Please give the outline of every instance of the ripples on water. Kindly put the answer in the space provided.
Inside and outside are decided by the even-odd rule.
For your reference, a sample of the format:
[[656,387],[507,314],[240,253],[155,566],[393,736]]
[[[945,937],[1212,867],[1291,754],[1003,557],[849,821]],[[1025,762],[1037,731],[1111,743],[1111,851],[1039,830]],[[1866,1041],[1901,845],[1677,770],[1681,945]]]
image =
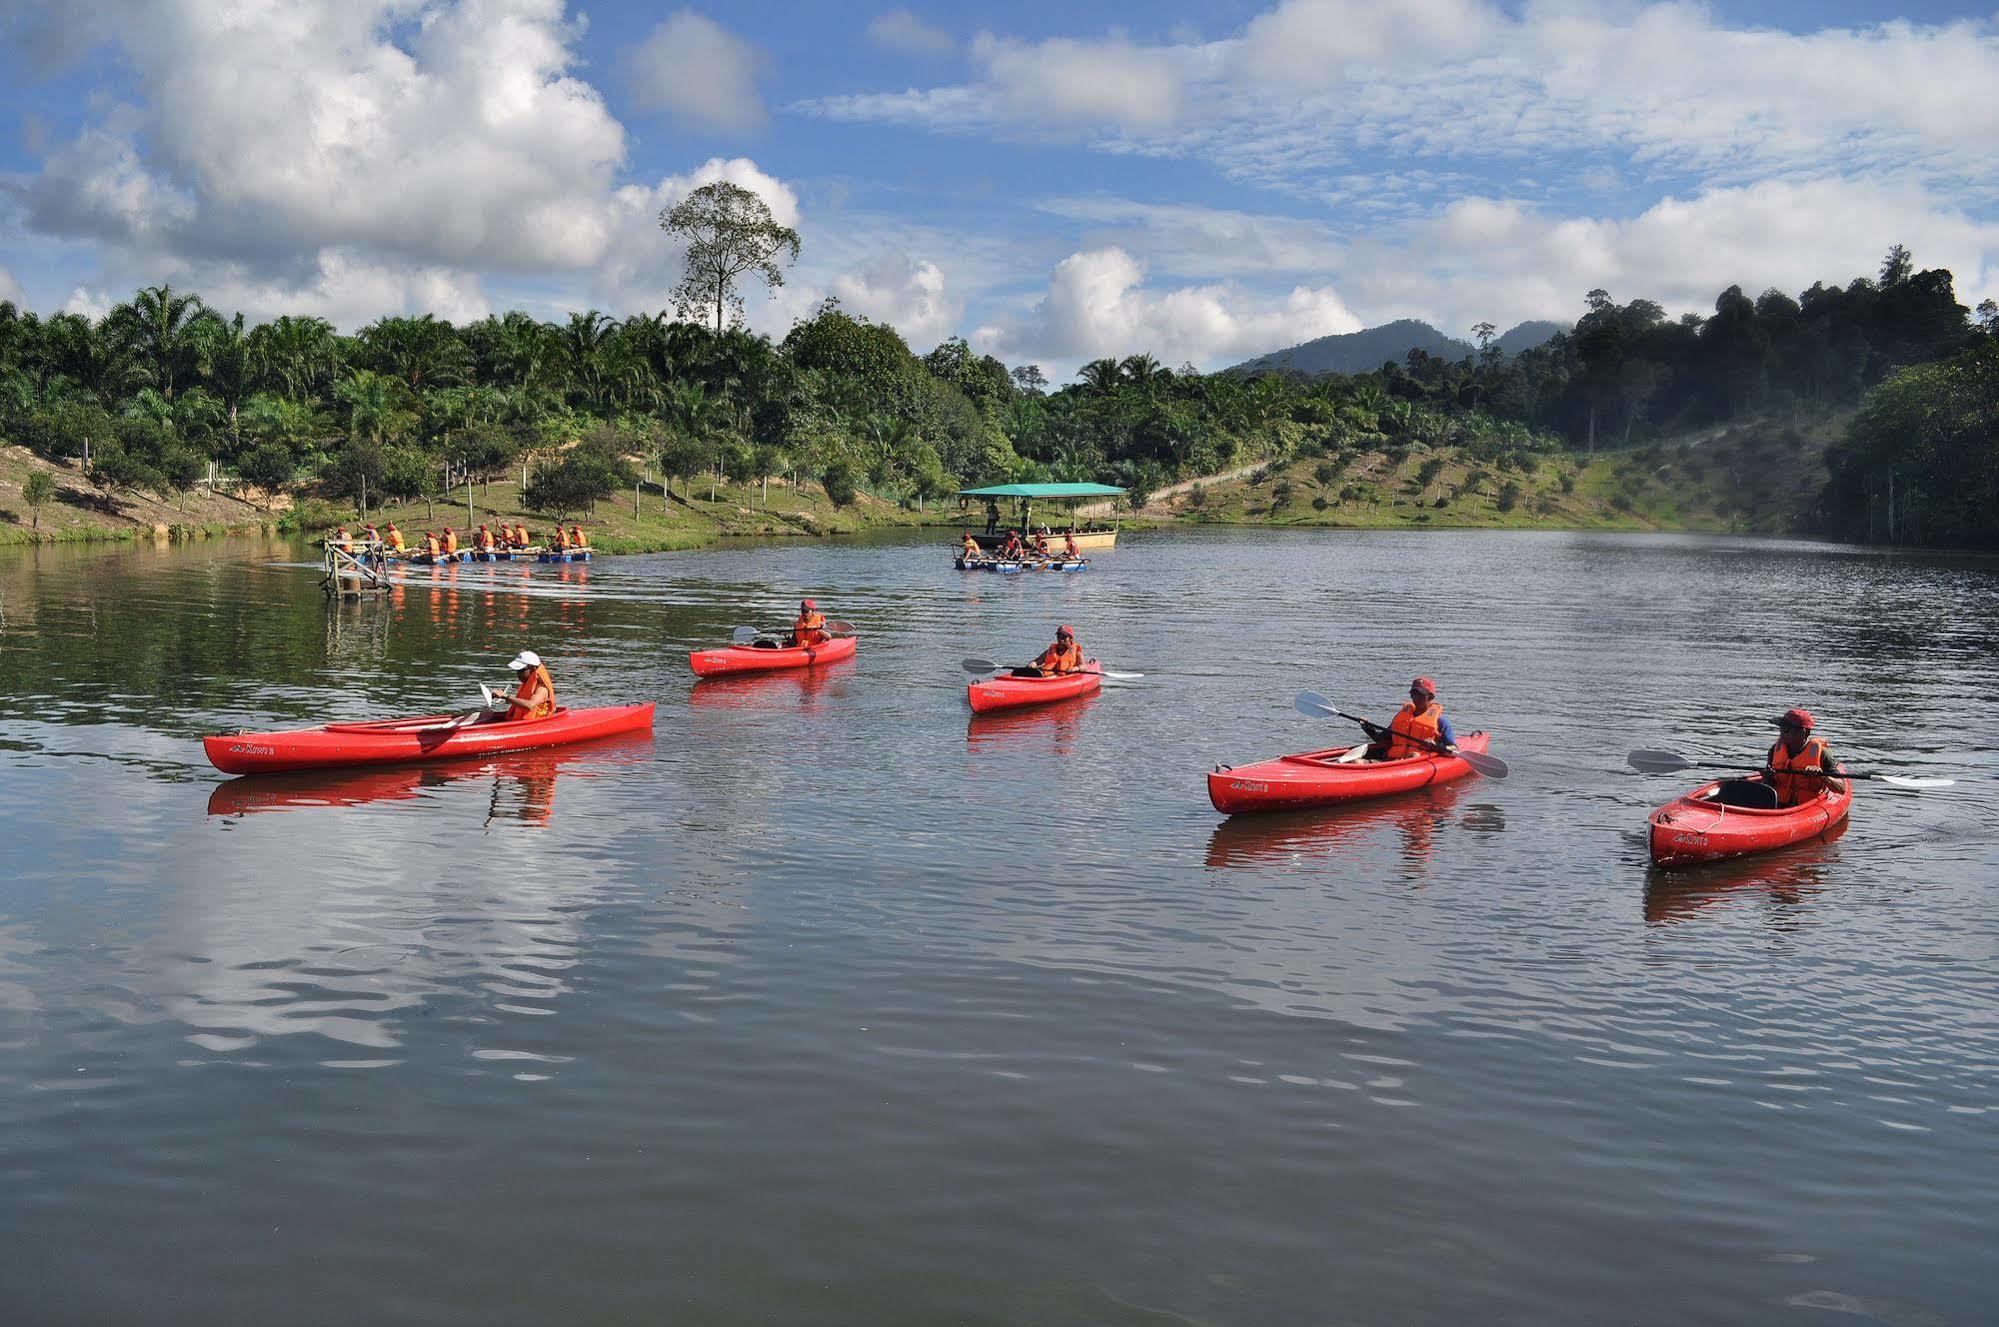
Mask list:
[[[44,551],[0,559],[0,807],[15,830],[0,891],[0,1299],[35,1321],[273,1321],[308,1301],[330,1319],[1154,1323],[1768,1321],[1795,1307],[1919,1324],[1991,1319],[1996,1018],[1992,743],[1978,723],[1999,691],[1993,564],[1747,541],[1500,534],[1146,535],[1069,578],[964,576],[926,544],[764,546],[556,567],[412,571],[391,604],[328,610],[288,554],[244,547]],[[1682,785],[1621,771],[1636,745],[1754,757],[1789,703],[1808,703],[1845,759],[1951,767],[1961,784],[1940,795],[1862,790],[1849,833],[1778,856],[1672,877],[1647,872],[1642,817]],[[551,657],[569,702],[662,701],[653,738],[457,767],[225,782],[200,762],[201,732],[456,708],[523,643]],[[1417,670],[1438,676],[1455,723],[1493,729],[1516,774],[1329,814],[1221,823],[1204,801],[1203,771],[1344,738],[1289,708],[1304,686],[1383,716]],[[1072,707],[970,720],[958,657],[1025,658],[1065,620],[1111,665],[1148,674]],[[864,630],[857,660],[808,674],[693,684],[684,651],[787,616],[802,591]]]

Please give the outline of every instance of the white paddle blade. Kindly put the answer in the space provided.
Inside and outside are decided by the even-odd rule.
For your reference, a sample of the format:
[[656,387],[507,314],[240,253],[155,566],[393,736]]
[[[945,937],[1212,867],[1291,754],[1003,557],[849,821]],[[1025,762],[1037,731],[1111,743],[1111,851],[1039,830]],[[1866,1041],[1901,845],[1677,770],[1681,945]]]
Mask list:
[[1315,718],[1337,717],[1337,708],[1324,697],[1314,692],[1307,691],[1299,693],[1294,702],[1294,707],[1302,713]]
[[750,643],[757,639],[761,633],[757,629],[745,626],[735,628],[731,636],[734,644],[741,645]]
[[836,620],[826,623],[826,630],[837,635],[854,635],[858,634],[857,628],[851,622]]
[[481,683],[480,688],[485,706],[490,709],[495,704],[495,696],[489,685]]
[[1122,672],[1107,670],[1101,670],[1101,676],[1105,679],[1110,680],[1127,681],[1143,679],[1146,675],[1138,672]]
[[1875,775],[1874,778],[1893,787],[1912,789],[1934,789],[1954,786],[1957,781],[1949,778],[1930,776]]

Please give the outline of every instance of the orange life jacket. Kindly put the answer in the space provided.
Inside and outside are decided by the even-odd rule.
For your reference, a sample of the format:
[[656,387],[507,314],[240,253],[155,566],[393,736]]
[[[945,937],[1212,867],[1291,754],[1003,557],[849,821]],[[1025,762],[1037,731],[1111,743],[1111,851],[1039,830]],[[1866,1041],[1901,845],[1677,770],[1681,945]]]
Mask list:
[[547,688],[547,699],[530,709],[514,711],[513,718],[518,719],[534,719],[543,718],[553,713],[555,708],[552,678],[545,665],[537,665],[522,681],[516,693],[516,700],[527,701],[538,689]]
[[831,638],[824,630],[826,620],[823,614],[814,611],[800,613],[794,624],[792,642],[794,646],[808,646],[822,643]]
[[1781,808],[1797,806],[1819,795],[1825,788],[1825,778],[1833,763],[1828,743],[1812,736],[1806,740],[1797,755],[1790,755],[1781,740],[1772,747],[1767,762],[1772,774],[1772,785],[1777,794]]
[[478,548],[483,551],[491,551],[494,547],[494,539],[490,530],[483,526],[478,530],[477,541]]
[[391,526],[387,536],[389,547],[399,553],[405,551],[405,540],[400,531]]
[[337,531],[334,541],[336,546],[343,552],[351,552],[352,544],[348,533],[343,526]]
[[552,547],[559,552],[567,548],[567,535],[559,525],[554,530]]
[[444,536],[444,551],[448,554],[455,554],[458,550],[459,541],[454,529],[447,529]]
[[426,533],[424,543],[424,547],[426,554],[434,557],[442,551],[440,542],[434,534]]
[[1073,536],[1074,535],[1065,535],[1065,550],[1068,556],[1072,558],[1079,556],[1079,548]]
[[1060,641],[1052,645],[1037,658],[1034,665],[1046,672],[1064,674],[1077,672],[1082,668],[1084,661],[1081,649],[1072,639],[1065,647]]
[[1443,713],[1442,706],[1433,699],[1423,711],[1417,712],[1413,703],[1406,703],[1392,721],[1385,759],[1397,759],[1418,755],[1436,754],[1432,750],[1417,743],[1439,743],[1442,736],[1439,722]]
[[513,528],[512,541],[515,547],[526,547],[529,543],[529,536],[524,526],[518,524]]
[[1037,553],[1045,556],[1049,553],[1050,549],[1046,536],[1036,536],[1034,543],[1034,548]]
[[577,549],[588,548],[587,539],[579,527],[572,526],[570,536],[570,547]]

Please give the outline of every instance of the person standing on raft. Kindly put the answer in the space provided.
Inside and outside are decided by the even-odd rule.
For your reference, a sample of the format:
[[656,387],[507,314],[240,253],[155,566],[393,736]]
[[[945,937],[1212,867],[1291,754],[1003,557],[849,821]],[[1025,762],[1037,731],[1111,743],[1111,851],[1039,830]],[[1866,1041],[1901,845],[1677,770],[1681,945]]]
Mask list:
[[1351,748],[1340,756],[1337,763],[1398,760],[1414,756],[1439,754],[1434,748],[1440,746],[1453,755],[1457,749],[1454,734],[1440,704],[1436,700],[1436,683],[1426,675],[1412,680],[1409,693],[1410,699],[1397,714],[1386,729],[1369,723],[1363,727],[1371,741]]
[[816,610],[816,600],[808,598],[801,601],[800,609],[791,633],[791,644],[793,648],[817,646],[832,639],[826,628],[826,618]]
[[538,654],[530,650],[522,650],[508,665],[518,683],[515,694],[502,698],[509,709],[501,721],[519,721],[546,718],[555,712],[555,697],[551,675]]
[[1013,676],[1025,677],[1057,676],[1079,672],[1085,661],[1069,625],[1058,626],[1054,643],[1026,668],[1014,670]]
[[1779,807],[1786,808],[1800,805],[1828,791],[1840,794],[1846,790],[1843,767],[1836,761],[1824,739],[1812,736],[1815,720],[1807,710],[1793,707],[1770,721],[1780,729],[1779,741],[1770,748],[1761,777],[1776,793]]

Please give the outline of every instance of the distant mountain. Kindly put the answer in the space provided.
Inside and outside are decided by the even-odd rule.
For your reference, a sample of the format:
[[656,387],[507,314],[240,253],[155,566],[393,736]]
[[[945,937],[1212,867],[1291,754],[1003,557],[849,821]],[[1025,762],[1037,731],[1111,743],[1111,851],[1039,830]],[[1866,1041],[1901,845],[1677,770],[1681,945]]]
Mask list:
[[[1284,370],[1309,375],[1329,373],[1352,374],[1374,371],[1387,361],[1402,362],[1416,347],[1440,358],[1456,360],[1475,353],[1474,344],[1445,335],[1424,321],[1406,319],[1352,333],[1327,336],[1249,360],[1229,371],[1251,373]],[[1564,324],[1532,320],[1516,326],[1499,337],[1496,345],[1508,356],[1539,346],[1568,329]]]

